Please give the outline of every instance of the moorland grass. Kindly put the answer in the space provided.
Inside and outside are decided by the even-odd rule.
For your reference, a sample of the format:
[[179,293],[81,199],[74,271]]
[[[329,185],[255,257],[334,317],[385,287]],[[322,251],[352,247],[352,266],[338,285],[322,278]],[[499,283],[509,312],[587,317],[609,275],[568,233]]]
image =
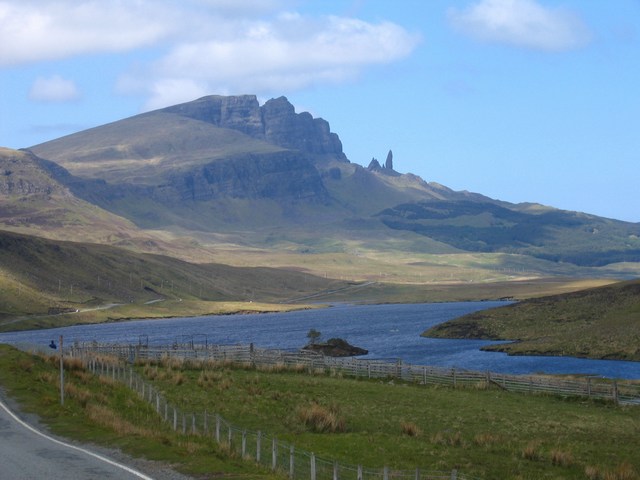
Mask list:
[[[217,412],[236,425],[265,432],[325,458],[376,468],[384,465],[400,469],[449,470],[456,467],[463,474],[485,479],[568,479],[637,480],[640,455],[635,445],[640,424],[640,408],[618,407],[610,403],[545,396],[531,396],[489,389],[458,389],[408,384],[402,382],[359,380],[324,373],[284,368],[257,369],[225,363],[193,363],[174,360],[137,366],[138,371],[159,388],[170,402],[193,411]],[[65,407],[58,405],[57,362],[26,354],[6,346],[0,346],[0,384],[28,411],[36,412],[58,434],[120,448],[129,453],[176,464],[190,474],[224,472],[237,478],[270,478],[250,462],[243,462],[198,436],[180,436],[171,431],[148,405],[122,385],[108,378],[93,377],[78,361],[67,361]],[[321,427],[328,424],[339,428]]]
[[[640,453],[637,448],[637,433],[640,427],[640,407],[620,407],[604,402],[546,396],[533,396],[490,389],[457,389],[382,381],[358,380],[327,374],[310,374],[302,369],[295,371],[284,369],[257,369],[229,364],[197,364],[175,361],[138,367],[171,403],[190,411],[216,412],[237,426],[270,434],[320,456],[347,464],[361,464],[371,468],[389,467],[399,469],[450,470],[454,468],[468,475],[486,479],[582,479],[586,478],[637,479]],[[339,427],[334,429],[325,427],[332,412],[338,417]]]

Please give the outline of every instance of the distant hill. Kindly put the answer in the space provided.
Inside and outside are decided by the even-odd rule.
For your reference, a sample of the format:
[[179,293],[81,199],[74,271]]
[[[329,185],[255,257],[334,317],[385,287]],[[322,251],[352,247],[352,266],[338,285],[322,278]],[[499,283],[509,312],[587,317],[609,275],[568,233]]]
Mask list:
[[[329,122],[296,111],[284,96],[260,105],[254,95],[224,97],[211,96],[111,123],[31,147],[30,151],[67,169],[51,171],[53,177],[77,197],[132,222],[140,229],[160,230],[191,236],[206,244],[213,234],[224,237],[229,243],[271,252],[343,253],[356,250],[369,252],[369,258],[380,259],[380,250],[393,253],[395,263],[400,250],[405,255],[484,253],[522,256],[547,261],[548,271],[570,271],[564,266],[589,267],[608,266],[629,276],[627,268],[615,265],[640,262],[640,225],[532,204],[508,204],[475,193],[458,192],[410,174],[401,174],[372,161],[369,169],[351,162],[345,157],[339,137],[330,130]],[[390,164],[401,165],[403,159],[395,158]]]
[[316,293],[325,289],[342,287],[346,284],[298,272],[264,268],[240,268],[217,264],[193,264],[169,257],[135,253],[119,248],[102,245],[54,241],[41,238],[0,231],[0,320],[28,314],[45,314],[51,310],[95,307],[110,303],[137,304],[160,300],[200,300],[212,302],[242,301],[247,302],[278,302]]
[[502,340],[512,340],[516,343],[500,344],[485,348],[492,351],[502,351],[515,355],[549,355],[632,360],[640,361],[640,279],[576,292],[526,300],[507,306],[473,313],[437,326],[425,331],[422,336],[441,338],[460,338]]

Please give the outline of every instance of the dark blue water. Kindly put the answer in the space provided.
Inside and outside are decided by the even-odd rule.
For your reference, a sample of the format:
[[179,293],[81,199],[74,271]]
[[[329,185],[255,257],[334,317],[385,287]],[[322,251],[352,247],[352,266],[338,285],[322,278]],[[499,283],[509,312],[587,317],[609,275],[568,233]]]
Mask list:
[[0,334],[0,342],[13,343],[27,342],[45,345],[63,334],[65,343],[96,340],[101,343],[138,343],[140,336],[147,336],[150,344],[165,345],[183,341],[193,334],[195,340],[203,343],[205,336],[209,344],[242,344],[253,343],[258,347],[287,349],[300,347],[307,343],[307,332],[312,328],[321,331],[323,340],[333,337],[344,338],[352,344],[369,350],[368,358],[393,358],[420,365],[444,366],[502,373],[573,373],[597,375],[614,378],[640,379],[640,362],[631,362],[581,359],[569,357],[537,357],[531,356],[511,357],[501,353],[479,351],[480,347],[496,342],[476,340],[448,340],[423,338],[419,335],[429,327],[471,312],[504,304],[500,302],[462,302],[456,303],[354,306],[340,305],[323,309],[284,313],[219,316],[135,321],[120,323],[68,327],[57,329]]

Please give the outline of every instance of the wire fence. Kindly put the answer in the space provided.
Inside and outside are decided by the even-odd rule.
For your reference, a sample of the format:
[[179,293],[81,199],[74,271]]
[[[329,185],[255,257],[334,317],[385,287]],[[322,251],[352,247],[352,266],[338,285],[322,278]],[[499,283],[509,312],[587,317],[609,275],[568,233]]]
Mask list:
[[353,357],[331,357],[305,350],[293,351],[257,348],[252,345],[216,345],[176,344],[164,347],[150,347],[143,345],[93,344],[75,344],[69,351],[71,355],[79,355],[88,351],[95,353],[112,355],[132,362],[136,360],[157,360],[172,358],[229,362],[252,366],[293,368],[314,373],[336,373],[356,377],[394,379],[426,385],[441,385],[454,387],[499,388],[506,391],[536,394],[546,394],[567,397],[580,397],[614,402],[619,405],[640,405],[640,382],[612,380],[597,377],[585,377],[570,379],[541,375],[519,375],[472,371],[463,369],[415,365],[396,360],[380,359],[361,359]]
[[[141,398],[153,406],[158,414],[175,432],[185,435],[200,435],[210,437],[230,452],[244,459],[253,461],[293,480],[478,480],[477,478],[462,474],[456,470],[446,471],[423,470],[418,468],[414,470],[400,470],[387,467],[377,468],[367,468],[360,465],[344,464],[326,459],[282,441],[264,432],[245,429],[230,422],[215,412],[189,412],[169,402],[155,386],[147,382],[128,365],[114,359],[110,361],[104,354],[113,355],[119,350],[107,349],[101,347],[88,349],[75,347],[64,354],[82,358],[88,370],[95,374],[121,382],[137,393]],[[207,358],[200,356],[203,361]]]

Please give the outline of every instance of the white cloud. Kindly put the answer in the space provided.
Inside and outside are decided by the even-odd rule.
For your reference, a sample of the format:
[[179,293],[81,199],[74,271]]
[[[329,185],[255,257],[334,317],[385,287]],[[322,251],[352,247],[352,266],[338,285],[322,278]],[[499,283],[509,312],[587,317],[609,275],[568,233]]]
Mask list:
[[395,61],[409,55],[420,41],[420,37],[391,22],[370,23],[353,18],[332,16],[310,17],[283,10],[286,6],[296,5],[294,0],[89,0],[0,0],[0,67],[48,61],[107,52],[128,53],[129,70],[119,80],[118,91],[147,95],[149,108],[191,99],[195,93],[260,93],[297,89],[320,83],[347,81],[357,77],[365,68]]
[[65,102],[75,100],[80,98],[80,93],[76,85],[73,81],[64,78],[59,75],[54,75],[50,77],[40,77],[36,79],[29,92],[29,98],[34,101],[55,102]]
[[[297,89],[320,83],[335,83],[353,79],[366,67],[395,61],[410,54],[420,39],[394,24],[386,22],[374,24],[355,19],[338,17],[308,18],[293,14],[282,14],[272,21],[243,22],[236,24],[231,35],[223,34],[175,45],[166,55],[151,67],[155,80],[148,108],[157,108],[168,104],[180,94],[164,88],[161,95],[157,86],[161,82],[165,87],[170,79],[176,86],[190,78],[211,92],[242,92],[259,93]],[[189,100],[186,90],[182,100]]]
[[0,3],[0,66],[15,65],[45,60],[54,60],[82,54],[102,52],[120,52],[153,44],[176,30],[171,21],[171,12],[159,1],[156,6],[144,1],[129,2],[124,0],[115,0],[107,2],[99,0],[63,0],[52,2],[40,0],[7,0]]
[[567,9],[546,7],[533,0],[481,0],[462,10],[451,8],[448,12],[449,21],[456,30],[482,41],[501,43],[522,47],[550,51],[560,51],[574,49],[585,45],[591,39],[589,29],[577,14]]

